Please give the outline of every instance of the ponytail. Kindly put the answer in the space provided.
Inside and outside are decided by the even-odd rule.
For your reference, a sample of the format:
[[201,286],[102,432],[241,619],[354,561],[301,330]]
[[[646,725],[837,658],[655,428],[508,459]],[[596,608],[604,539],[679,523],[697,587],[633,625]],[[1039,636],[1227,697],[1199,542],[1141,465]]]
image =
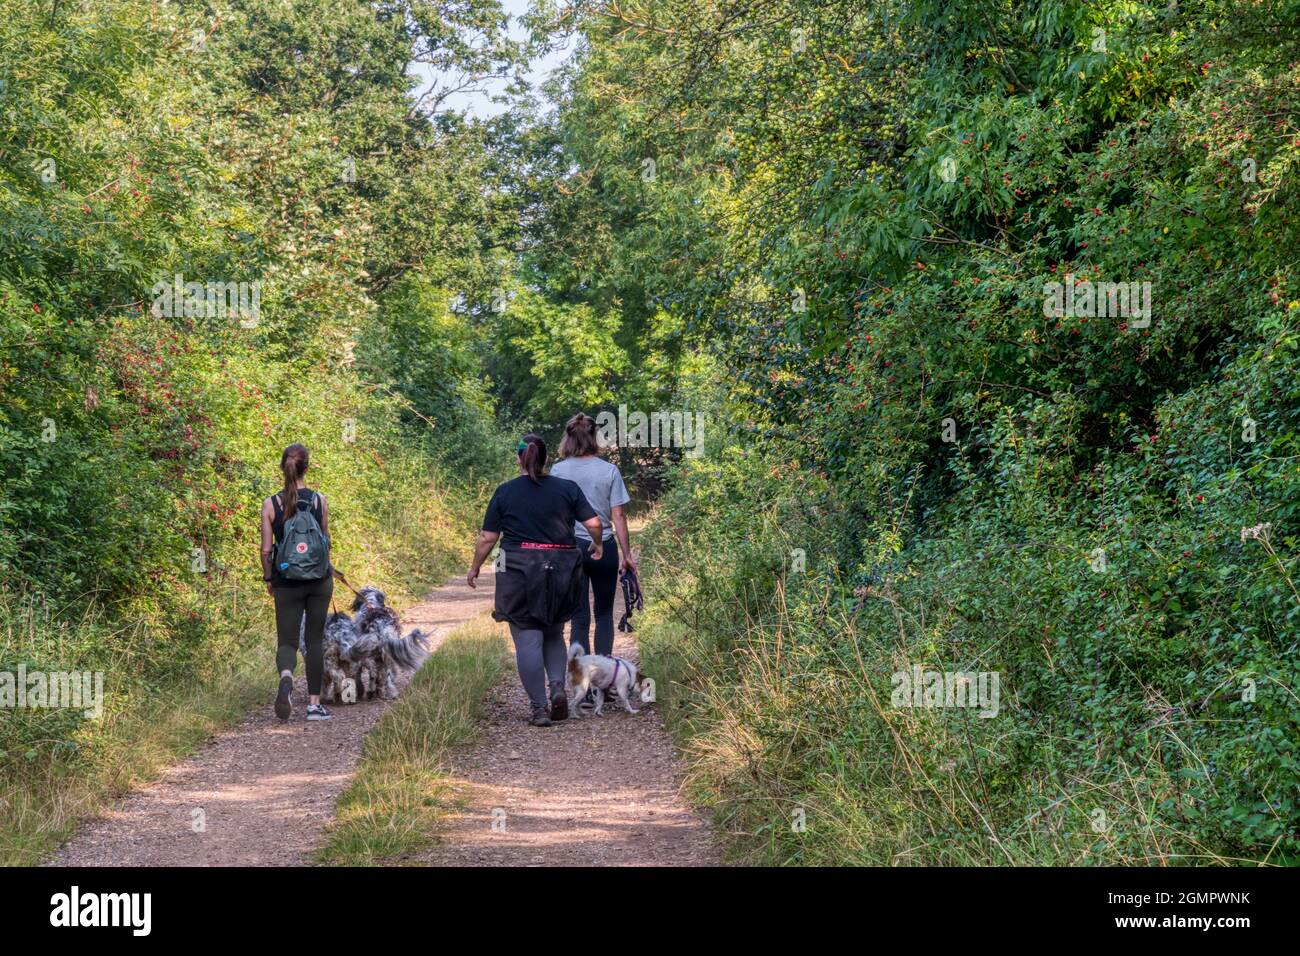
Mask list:
[[579,412],[570,418],[565,427],[565,432],[559,447],[559,458],[564,459],[572,457],[585,457],[599,454],[600,448],[597,433],[597,425],[595,420],[585,413]]
[[283,511],[286,520],[295,512],[297,503],[297,483],[306,473],[309,461],[309,452],[305,446],[295,443],[287,447],[282,454],[280,466],[284,477],[285,485],[283,495]]
[[531,433],[524,436],[518,445],[519,461],[522,468],[534,484],[539,484],[547,458],[547,451],[545,443],[540,436]]

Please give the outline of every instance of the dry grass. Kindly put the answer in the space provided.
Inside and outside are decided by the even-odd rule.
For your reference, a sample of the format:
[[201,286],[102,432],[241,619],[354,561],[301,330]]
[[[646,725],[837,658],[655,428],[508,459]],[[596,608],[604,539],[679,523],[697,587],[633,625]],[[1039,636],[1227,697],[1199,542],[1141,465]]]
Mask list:
[[193,683],[178,683],[150,694],[141,689],[117,699],[101,720],[86,723],[74,734],[80,750],[66,757],[11,755],[0,771],[0,866],[35,865],[70,835],[79,820],[96,814],[121,795],[156,778],[163,770],[202,745],[210,736],[239,719],[254,703],[268,699],[274,688],[275,670],[269,666],[266,647],[248,648],[225,669]]
[[340,798],[325,846],[318,852],[318,861],[338,865],[369,865],[397,861],[436,840],[436,822],[455,804],[456,796],[444,773],[450,748],[470,742],[478,729],[485,694],[500,680],[510,661],[500,626],[485,616],[454,631],[413,677],[399,701],[385,713],[368,738],[354,781]]
[[[734,861],[771,865],[1231,865],[1250,861],[1231,859],[1162,820],[1157,806],[1177,791],[1153,753],[1113,774],[1081,774],[1062,780],[1049,757],[1011,786],[994,778],[1003,762],[1001,738],[989,738],[975,718],[938,709],[893,707],[870,677],[907,666],[896,646],[860,631],[851,620],[832,621],[830,631],[814,631],[787,611],[779,583],[770,621],[740,620],[726,637],[690,629],[665,601],[652,606],[639,636],[647,668],[657,674],[667,722],[686,758],[688,795],[711,812]],[[1109,822],[1095,830],[1090,824],[1098,806],[1106,806]],[[844,649],[833,667],[823,649],[829,642]]]

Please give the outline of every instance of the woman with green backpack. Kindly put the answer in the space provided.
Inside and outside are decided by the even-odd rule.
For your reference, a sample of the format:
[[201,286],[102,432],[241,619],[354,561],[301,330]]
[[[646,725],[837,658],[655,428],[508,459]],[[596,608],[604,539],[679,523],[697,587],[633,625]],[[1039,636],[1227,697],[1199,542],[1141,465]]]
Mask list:
[[310,461],[307,447],[293,443],[282,453],[281,468],[286,483],[283,491],[266,499],[262,506],[260,555],[264,581],[274,601],[278,647],[276,661],[281,678],[273,712],[283,721],[292,714],[291,694],[301,632],[305,651],[308,696],[307,721],[330,720],[330,713],[319,703],[324,667],[324,627],[333,590],[333,578],[329,559],[328,506],[322,494],[307,488],[304,479]]

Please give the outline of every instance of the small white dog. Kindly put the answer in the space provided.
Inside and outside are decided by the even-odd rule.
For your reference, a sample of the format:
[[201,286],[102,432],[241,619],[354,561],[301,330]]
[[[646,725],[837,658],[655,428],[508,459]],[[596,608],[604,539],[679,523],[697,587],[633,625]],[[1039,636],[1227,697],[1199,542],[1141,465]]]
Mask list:
[[575,643],[569,647],[567,673],[575,695],[570,701],[570,711],[575,717],[579,715],[579,705],[589,690],[593,690],[596,702],[593,714],[601,717],[603,704],[607,695],[612,696],[617,695],[628,713],[640,713],[632,706],[629,695],[633,689],[640,694],[647,679],[633,663],[621,658],[584,654],[582,646]]

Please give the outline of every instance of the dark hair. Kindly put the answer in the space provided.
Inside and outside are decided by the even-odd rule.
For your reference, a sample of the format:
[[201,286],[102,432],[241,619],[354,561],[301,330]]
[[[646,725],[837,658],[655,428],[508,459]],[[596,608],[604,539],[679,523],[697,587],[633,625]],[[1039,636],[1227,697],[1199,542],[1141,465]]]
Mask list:
[[594,456],[600,451],[596,433],[596,421],[585,413],[579,412],[570,418],[565,427],[565,432],[560,444],[558,453],[560,458]]
[[547,458],[547,451],[545,443],[541,437],[535,434],[530,433],[522,437],[518,447],[519,461],[531,481],[535,484],[539,484]]
[[282,506],[286,519],[295,512],[297,501],[297,483],[305,474],[309,465],[309,452],[305,445],[294,443],[283,450],[280,466],[285,482]]

